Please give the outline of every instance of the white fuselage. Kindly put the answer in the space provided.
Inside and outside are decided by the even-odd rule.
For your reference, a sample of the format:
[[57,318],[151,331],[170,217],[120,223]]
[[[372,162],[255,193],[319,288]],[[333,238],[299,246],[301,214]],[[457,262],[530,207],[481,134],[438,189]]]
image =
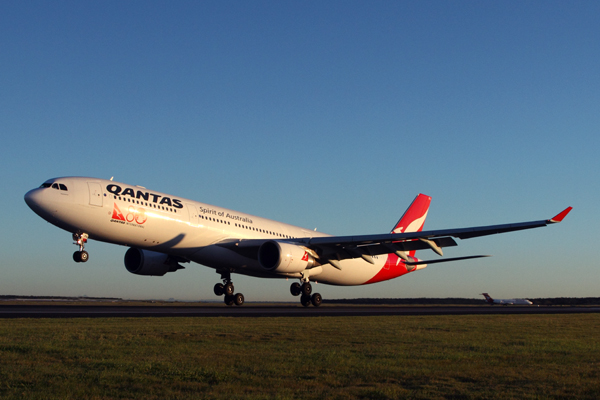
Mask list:
[[[25,197],[28,204],[36,213],[49,222],[71,233],[87,233],[90,239],[168,254],[213,268],[247,275],[265,277],[301,277],[300,273],[275,273],[267,271],[260,266],[255,257],[249,257],[217,245],[227,240],[260,239],[286,240],[301,237],[322,237],[326,234],[158,192],[109,180],[83,177],[66,177],[48,180],[42,187],[29,191]],[[357,285],[367,283],[385,268],[395,268],[402,262],[398,258],[382,255],[373,257],[373,264],[359,258],[341,260],[343,269],[334,268],[330,263],[307,270],[311,280],[336,285]],[[390,278],[401,274],[393,273]]]
[[530,305],[534,304],[530,301],[525,299],[494,299],[493,302],[494,304],[507,305]]

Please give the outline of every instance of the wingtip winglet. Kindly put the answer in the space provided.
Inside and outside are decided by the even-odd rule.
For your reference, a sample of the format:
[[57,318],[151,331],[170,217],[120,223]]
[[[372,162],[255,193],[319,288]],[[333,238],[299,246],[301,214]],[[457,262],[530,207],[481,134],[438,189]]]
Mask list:
[[557,223],[561,222],[572,209],[572,207],[568,207],[560,213],[555,216],[549,220],[547,221],[550,223]]

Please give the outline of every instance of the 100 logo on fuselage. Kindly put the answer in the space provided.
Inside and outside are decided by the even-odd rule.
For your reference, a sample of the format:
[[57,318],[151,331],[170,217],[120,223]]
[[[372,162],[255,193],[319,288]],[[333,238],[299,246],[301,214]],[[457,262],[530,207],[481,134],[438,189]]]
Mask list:
[[148,218],[145,209],[141,207],[137,208],[133,206],[128,206],[128,213],[124,215],[119,208],[116,203],[114,203],[112,217],[111,221],[116,222],[125,222],[132,223],[135,221],[136,224],[141,225],[145,223]]

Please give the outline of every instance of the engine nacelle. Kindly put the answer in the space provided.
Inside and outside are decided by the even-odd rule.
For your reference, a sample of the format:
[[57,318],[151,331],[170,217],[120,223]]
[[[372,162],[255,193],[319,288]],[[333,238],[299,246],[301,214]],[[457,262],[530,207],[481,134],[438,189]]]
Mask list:
[[171,272],[185,268],[178,264],[177,261],[167,254],[133,248],[129,248],[126,253],[124,259],[125,266],[128,271],[134,274],[150,276],[164,276],[167,272]]
[[315,262],[314,258],[309,254],[304,247],[282,242],[273,241],[269,241],[262,244],[258,251],[258,260],[261,267],[266,270],[271,272],[288,273],[294,273],[303,271],[314,266]]

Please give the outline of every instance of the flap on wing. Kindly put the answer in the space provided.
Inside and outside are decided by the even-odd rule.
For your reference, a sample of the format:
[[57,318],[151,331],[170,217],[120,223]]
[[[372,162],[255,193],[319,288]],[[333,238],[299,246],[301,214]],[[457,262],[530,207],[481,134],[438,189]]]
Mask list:
[[[375,255],[391,253],[398,251],[407,251],[431,249],[431,246],[425,242],[418,240],[409,240],[407,241],[398,241],[364,244],[356,246],[357,249],[363,249],[369,252],[368,254]],[[453,238],[449,237],[443,237],[439,238],[435,238],[430,241],[434,242],[439,248],[457,246],[457,244]]]

